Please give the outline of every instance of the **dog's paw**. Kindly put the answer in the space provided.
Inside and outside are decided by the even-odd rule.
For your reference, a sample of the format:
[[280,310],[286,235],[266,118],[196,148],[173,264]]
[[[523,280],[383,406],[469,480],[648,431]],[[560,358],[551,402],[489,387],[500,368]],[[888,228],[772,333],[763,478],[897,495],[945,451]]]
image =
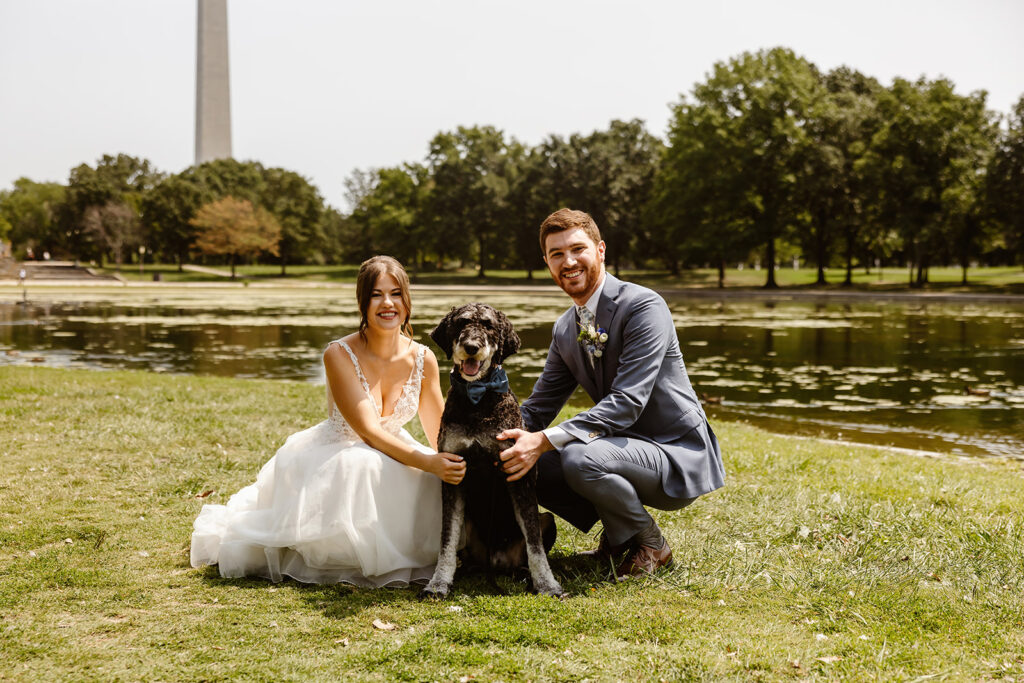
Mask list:
[[537,594],[557,598],[562,598],[566,597],[566,594],[558,582],[554,581],[541,585],[535,585],[535,590]]
[[419,598],[422,600],[443,600],[449,596],[450,585],[440,582],[432,581],[420,591]]

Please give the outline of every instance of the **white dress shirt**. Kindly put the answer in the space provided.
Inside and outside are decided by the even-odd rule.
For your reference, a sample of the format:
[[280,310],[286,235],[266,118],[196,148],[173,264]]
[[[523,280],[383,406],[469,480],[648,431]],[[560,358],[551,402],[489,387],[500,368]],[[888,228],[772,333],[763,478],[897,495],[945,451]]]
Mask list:
[[[564,446],[577,439],[557,425],[543,430],[543,432],[551,444],[555,449],[560,451]],[[601,273],[601,281],[593,294],[584,305],[594,316],[596,321],[597,310],[605,280],[605,272]]]

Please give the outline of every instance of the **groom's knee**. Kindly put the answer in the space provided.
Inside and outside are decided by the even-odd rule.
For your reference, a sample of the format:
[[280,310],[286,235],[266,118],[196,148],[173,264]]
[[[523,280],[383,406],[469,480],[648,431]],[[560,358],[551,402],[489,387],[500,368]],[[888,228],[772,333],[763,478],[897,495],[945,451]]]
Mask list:
[[567,444],[561,451],[561,460],[563,476],[570,487],[579,492],[595,479],[595,475],[599,475],[601,470],[593,457],[589,445],[581,442]]

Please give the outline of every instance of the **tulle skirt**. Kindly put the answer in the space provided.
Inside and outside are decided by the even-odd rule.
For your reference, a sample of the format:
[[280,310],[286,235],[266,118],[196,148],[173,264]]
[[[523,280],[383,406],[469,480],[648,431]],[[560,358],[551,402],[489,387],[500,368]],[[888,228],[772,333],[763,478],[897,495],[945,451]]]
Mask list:
[[[398,586],[429,581],[439,552],[441,519],[441,481],[433,475],[404,465],[361,442],[342,436],[329,420],[291,436],[261,470],[255,483],[240,490],[223,505],[204,505],[194,524],[191,547],[191,564],[195,567],[215,563],[223,577],[261,576],[277,582],[286,576],[306,583],[348,583],[366,587]],[[403,428],[398,435],[425,452],[433,452],[417,443]]]

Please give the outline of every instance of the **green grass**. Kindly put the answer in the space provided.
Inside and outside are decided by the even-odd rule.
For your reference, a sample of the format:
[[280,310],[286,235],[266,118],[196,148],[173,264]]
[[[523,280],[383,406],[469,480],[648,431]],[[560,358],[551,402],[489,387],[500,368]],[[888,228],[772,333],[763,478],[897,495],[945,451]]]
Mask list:
[[[1015,266],[975,268],[968,271],[968,286],[961,285],[961,269],[953,267],[938,267],[930,269],[930,282],[923,291],[949,291],[1007,293],[1024,293],[1024,269]],[[489,270],[486,278],[481,280],[473,267],[441,272],[412,273],[413,281],[420,284],[435,284],[472,286],[476,284],[511,285],[552,284],[546,270],[534,271],[532,280],[524,270]],[[354,282],[359,266],[289,266],[283,279],[278,265],[254,265],[237,267],[239,277],[254,281]],[[628,279],[657,288],[717,288],[717,270],[700,268],[684,271],[678,276],[672,276],[666,271],[640,270],[623,270],[622,275]],[[820,288],[816,283],[817,271],[813,268],[781,268],[776,271],[776,279],[781,288],[842,290],[846,270],[833,268],[826,271],[827,284]],[[907,270],[902,268],[885,268],[865,273],[861,268],[853,272],[853,289],[873,291],[894,291],[909,290]],[[133,281],[152,281],[154,273],[160,273],[162,280],[169,282],[195,282],[224,280],[212,275],[185,271],[178,273],[176,265],[156,264],[146,266],[142,274],[134,267],[126,267],[119,273],[123,278]],[[765,282],[766,270],[742,269],[727,269],[725,284],[727,288],[760,288]],[[114,269],[106,268],[100,272],[113,273]],[[228,267],[216,267],[227,272]]]
[[[741,424],[716,423],[729,475],[727,487],[678,512],[655,513],[675,551],[675,566],[650,579],[615,584],[606,568],[573,556],[596,541],[561,526],[551,564],[572,597],[559,601],[529,595],[522,584],[500,577],[498,593],[484,579],[461,579],[448,603],[420,603],[414,589],[369,590],[221,578],[214,569],[188,567],[188,534],[202,501],[195,494],[213,489],[206,502],[221,502],[248,482],[287,434],[322,419],[323,388],[299,383],[30,368],[0,369],[0,676],[6,680],[460,680],[669,680],[912,679],[922,675],[959,680],[1024,677],[1024,474],[1019,463],[928,458],[772,435]],[[394,631],[376,630],[373,619],[394,623]]]

